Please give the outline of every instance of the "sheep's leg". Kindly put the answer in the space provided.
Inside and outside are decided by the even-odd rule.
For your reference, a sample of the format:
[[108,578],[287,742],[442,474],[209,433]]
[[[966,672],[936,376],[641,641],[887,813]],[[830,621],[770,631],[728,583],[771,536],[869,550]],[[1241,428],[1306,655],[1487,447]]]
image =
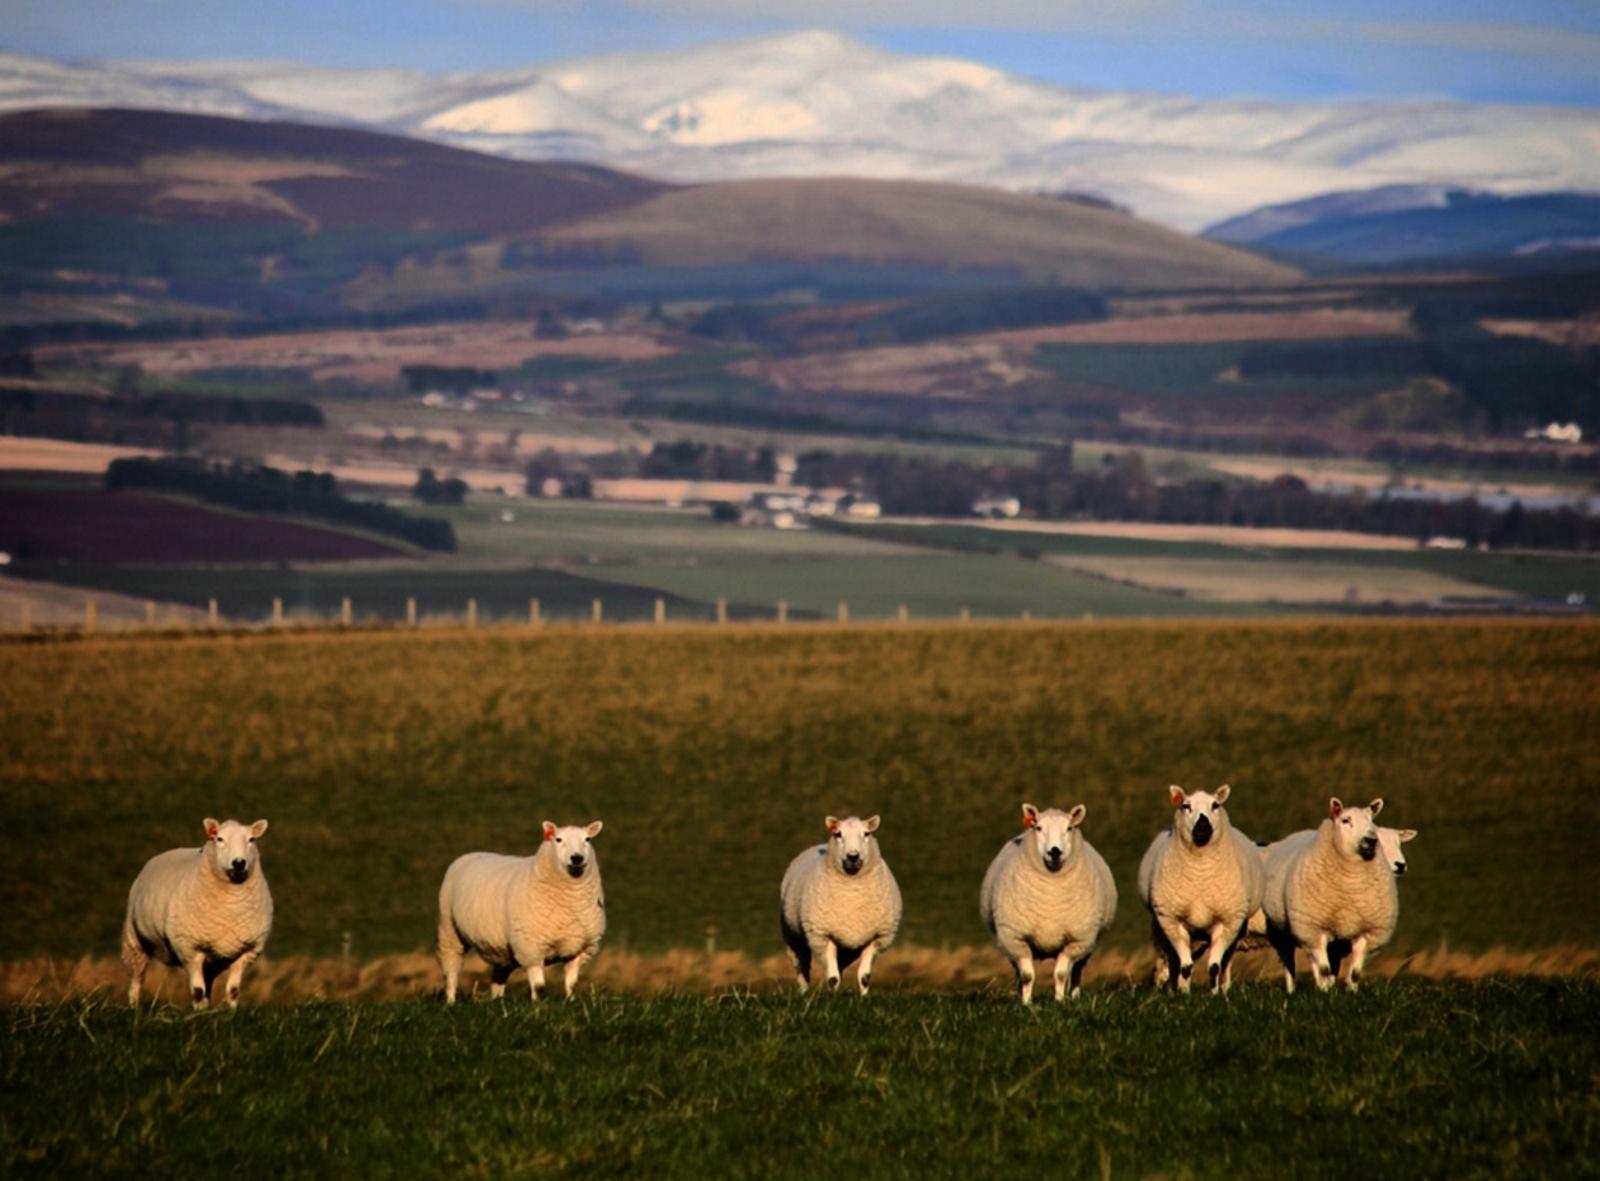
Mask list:
[[1078,996],[1083,964],[1087,961],[1087,953],[1080,957],[1078,953],[1081,945],[1068,943],[1057,955],[1053,974],[1055,1001],[1062,1002],[1069,995],[1074,998]]
[[564,983],[565,995],[568,1000],[572,1000],[581,971],[594,956],[598,949],[594,944],[586,947],[576,956],[567,962],[564,971]]
[[1321,991],[1325,991],[1333,985],[1334,978],[1328,957],[1329,934],[1325,931],[1318,933],[1315,943],[1310,948],[1310,954],[1314,984]]
[[1278,955],[1283,969],[1286,993],[1291,994],[1295,991],[1295,963],[1296,941],[1291,931],[1277,929],[1269,925],[1267,933],[1268,941]]
[[436,952],[445,980],[445,999],[447,1004],[454,1004],[457,997],[459,977],[465,952],[465,945],[453,923],[442,917],[437,931]]
[[836,990],[840,984],[841,972],[838,962],[838,947],[834,940],[830,938],[824,940],[820,947],[813,947],[813,954],[821,957],[824,968],[826,985],[831,989]]
[[1155,953],[1155,963],[1153,973],[1153,984],[1158,990],[1166,987],[1176,972],[1176,954],[1163,933],[1159,921],[1152,916],[1152,942]]
[[873,964],[879,950],[876,940],[867,944],[863,950],[857,972],[858,992],[863,996],[867,995],[870,987]]
[[1189,993],[1193,971],[1193,961],[1190,943],[1190,934],[1187,924],[1181,920],[1167,919],[1159,919],[1161,932],[1171,946],[1176,958],[1176,988],[1181,993]]
[[491,980],[490,994],[492,999],[503,999],[509,979],[515,969],[515,964],[489,964]]
[[229,1008],[237,1008],[242,981],[245,971],[255,960],[259,954],[259,949],[251,949],[235,960],[228,972],[225,989],[226,1000]]
[[140,1002],[143,977],[149,962],[149,957],[129,922],[124,928],[121,956],[123,962],[131,974],[128,996],[129,1005],[137,1007]]
[[1080,957],[1074,960],[1071,971],[1069,997],[1076,999],[1080,993],[1082,979],[1092,953],[1086,953]]
[[185,958],[183,962],[188,979],[194,1009],[202,1010],[208,1007],[211,980],[207,977],[204,953],[195,952]]
[[1226,990],[1224,975],[1237,933],[1229,931],[1229,924],[1223,921],[1214,922],[1208,933],[1207,973],[1211,988],[1215,991],[1219,989]]
[[541,957],[529,963],[527,970],[532,1002],[536,1003],[539,999],[540,990],[544,988],[546,982],[545,967]]
[[1348,973],[1346,983],[1350,991],[1357,991],[1369,946],[1368,937],[1364,934],[1354,939],[1351,944]]
[[1221,984],[1222,991],[1225,995],[1231,987],[1231,967],[1234,956],[1239,947],[1240,939],[1236,939],[1227,949],[1224,955],[1222,963]]

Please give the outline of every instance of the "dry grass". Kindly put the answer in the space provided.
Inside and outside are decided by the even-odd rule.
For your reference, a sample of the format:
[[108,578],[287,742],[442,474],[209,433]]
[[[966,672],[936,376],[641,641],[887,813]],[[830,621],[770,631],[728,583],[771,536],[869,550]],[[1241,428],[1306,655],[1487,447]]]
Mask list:
[[[1132,522],[1085,522],[1024,520],[964,521],[963,526],[1018,532],[1125,538],[1169,542],[1204,542],[1246,547],[1293,548],[1324,548],[1411,551],[1416,549],[1415,539],[1345,531]],[[895,524],[949,526],[950,520],[937,518],[897,518]]]
[[[438,992],[443,985],[433,954],[419,951],[364,960],[306,956],[263,957],[246,977],[246,1003],[290,1004],[311,1000],[399,1000]],[[592,963],[582,987],[612,994],[644,996],[677,993],[717,993],[732,990],[767,992],[793,987],[789,961],[780,953],[760,959],[741,952],[677,949],[653,955],[608,948]],[[1385,953],[1368,965],[1368,976],[1453,980],[1518,977],[1600,977],[1600,949],[1565,945],[1529,951],[1495,948],[1479,953],[1454,951],[1442,943],[1430,949]],[[942,992],[1007,991],[1012,974],[1004,958],[991,947],[934,948],[911,946],[894,948],[877,962],[874,984],[883,991]],[[0,1003],[57,1002],[105,991],[120,998],[127,986],[127,971],[114,956],[76,958],[37,957],[0,964]],[[1150,982],[1154,958],[1149,948],[1126,952],[1112,949],[1096,955],[1085,972],[1089,983],[1112,987],[1141,986]],[[187,1004],[187,990],[182,971],[153,965],[146,974],[146,993],[174,1004]],[[1234,970],[1242,981],[1277,981],[1277,961],[1269,951],[1241,953]],[[468,992],[487,992],[487,971],[471,958],[464,986]],[[513,996],[526,989],[519,974],[512,986]],[[550,978],[559,994],[559,975]]]
[[1245,341],[1335,339],[1366,336],[1409,335],[1408,317],[1405,309],[1327,308],[1314,310],[1159,314],[1113,319],[1100,322],[1039,327],[985,335],[984,339],[1004,344],[1027,345],[1062,343],[1194,344]]
[[1366,566],[1355,563],[1197,558],[1086,556],[1049,556],[1051,564],[1131,586],[1181,594],[1203,602],[1265,602],[1304,605],[1364,603],[1427,603],[1446,596],[1482,597],[1500,594],[1477,584],[1423,570],[1400,567]]

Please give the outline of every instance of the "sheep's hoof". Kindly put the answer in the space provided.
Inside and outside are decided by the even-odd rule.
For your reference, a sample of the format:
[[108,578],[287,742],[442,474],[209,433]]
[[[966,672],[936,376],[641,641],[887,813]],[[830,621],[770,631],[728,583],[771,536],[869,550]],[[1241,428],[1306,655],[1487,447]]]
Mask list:
[[1210,984],[1214,990],[1217,986],[1221,971],[1220,966],[1212,963],[1208,968],[1208,973]]
[[1193,964],[1185,964],[1180,966],[1179,971],[1179,975],[1180,979],[1186,982],[1190,980],[1192,976],[1193,968]]
[[869,991],[871,980],[871,974],[860,977],[858,982],[859,986],[859,990],[862,995],[866,995]]

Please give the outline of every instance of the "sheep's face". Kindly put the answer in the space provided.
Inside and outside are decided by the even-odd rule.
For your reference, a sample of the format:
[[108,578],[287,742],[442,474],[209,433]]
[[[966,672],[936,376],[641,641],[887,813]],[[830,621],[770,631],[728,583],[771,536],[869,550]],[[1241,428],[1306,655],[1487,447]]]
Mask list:
[[1039,865],[1050,873],[1058,873],[1072,858],[1077,840],[1081,839],[1076,831],[1083,821],[1087,809],[1081,803],[1068,812],[1052,809],[1041,811],[1026,802],[1022,806],[1023,823],[1027,833],[1026,848]]
[[596,863],[591,842],[602,831],[603,822],[597,820],[586,826],[569,826],[559,827],[549,820],[543,823],[543,838],[559,868],[573,878],[582,878]]
[[829,834],[828,855],[832,864],[847,875],[855,876],[875,862],[877,855],[875,833],[880,823],[880,816],[874,815],[864,820],[852,817],[841,820],[832,816],[827,817],[825,823]]
[[1169,788],[1169,799],[1175,810],[1173,830],[1180,841],[1195,848],[1205,848],[1229,828],[1229,821],[1224,806],[1231,792],[1230,785],[1223,785],[1214,793],[1199,791],[1185,793],[1181,787],[1174,785]]
[[257,840],[267,831],[268,823],[264,818],[247,827],[231,819],[219,823],[214,818],[206,818],[203,823],[207,841],[205,855],[217,873],[233,884],[241,884],[248,880],[258,865]]
[[1329,811],[1336,846],[1343,855],[1371,862],[1377,857],[1379,850],[1379,834],[1375,820],[1383,806],[1382,798],[1374,799],[1367,807],[1346,806],[1336,797],[1331,797]]
[[1403,876],[1407,870],[1407,860],[1401,845],[1417,837],[1417,831],[1408,829],[1404,830],[1379,826],[1377,830],[1379,856],[1395,876]]

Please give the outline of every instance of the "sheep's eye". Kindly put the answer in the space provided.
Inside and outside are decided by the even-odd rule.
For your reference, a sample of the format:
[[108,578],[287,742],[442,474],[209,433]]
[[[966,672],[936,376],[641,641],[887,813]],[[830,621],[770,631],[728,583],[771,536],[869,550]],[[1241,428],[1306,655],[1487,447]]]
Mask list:
[[564,840],[558,836],[555,839],[558,844],[564,843]]
[[1181,810],[1187,811],[1191,811],[1191,806],[1189,802],[1185,801],[1180,806]]
[[1213,802],[1211,806],[1211,811],[1215,812],[1220,809],[1220,803]]

